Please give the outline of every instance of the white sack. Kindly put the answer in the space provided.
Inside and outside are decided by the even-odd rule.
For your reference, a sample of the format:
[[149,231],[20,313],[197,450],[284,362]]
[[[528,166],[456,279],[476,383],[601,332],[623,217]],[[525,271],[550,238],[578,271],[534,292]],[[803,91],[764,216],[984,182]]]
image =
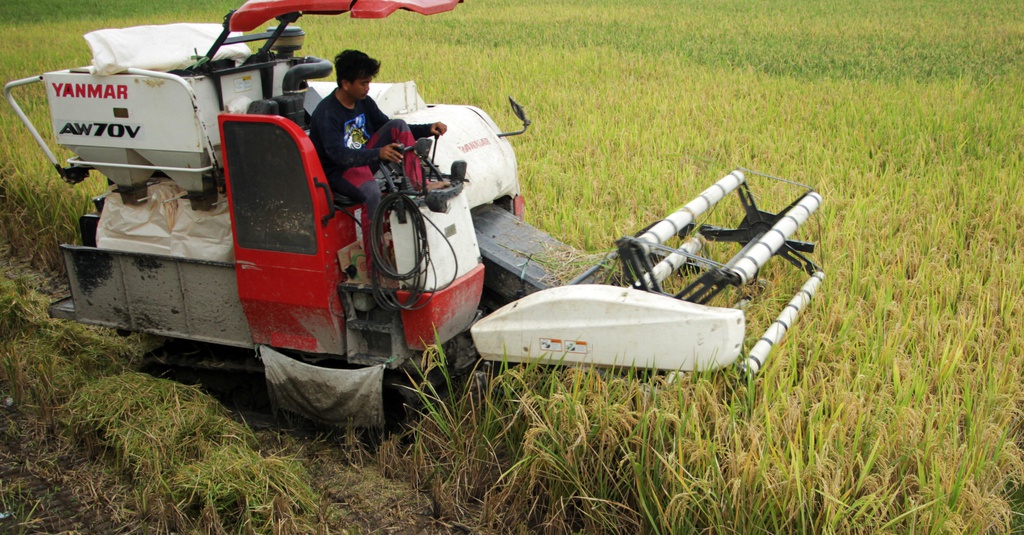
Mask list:
[[230,263],[234,261],[232,231],[228,204],[223,196],[210,212],[192,210],[191,201],[182,197],[187,193],[170,179],[148,185],[146,202],[136,205],[125,205],[113,186],[109,187],[97,230],[97,247],[108,249],[182,257],[186,258]]
[[124,205],[119,194],[114,193],[115,186],[111,186],[106,197],[97,230],[97,247],[102,248],[144,253],[169,255],[171,247],[171,233],[177,213],[177,202],[172,198],[184,191],[170,180],[149,186],[147,201],[137,205]]
[[176,218],[171,230],[170,254],[174,256],[230,263],[234,261],[232,230],[228,204],[224,198],[210,211],[196,211],[191,208],[191,201],[179,198]]
[[[222,31],[222,25],[214,24],[179,23],[175,24],[141,26],[119,29],[104,29],[91,32],[84,35],[93,53],[93,73],[97,75],[111,75],[133,68],[158,71],[169,71],[187,67],[196,61],[193,56],[206,54]],[[232,59],[238,64],[244,61],[252,54],[245,42],[221,47],[213,60]]]

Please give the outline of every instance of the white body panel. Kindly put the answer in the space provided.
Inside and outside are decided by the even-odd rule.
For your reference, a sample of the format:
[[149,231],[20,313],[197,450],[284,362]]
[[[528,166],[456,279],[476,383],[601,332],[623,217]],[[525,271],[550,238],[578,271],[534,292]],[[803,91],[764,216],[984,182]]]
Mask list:
[[[263,98],[263,74],[260,69],[254,68],[217,77],[197,76],[184,77],[162,72],[135,70],[108,76],[94,75],[87,69],[57,71],[43,74],[50,107],[52,125],[56,141],[76,153],[83,164],[93,166],[119,186],[129,190],[141,187],[156,171],[162,171],[188,192],[202,192],[204,188],[202,175],[219,166],[220,142],[217,118],[222,111],[220,97],[232,112],[244,112],[250,103]],[[280,95],[282,79],[291,66],[287,63],[274,64],[272,86],[275,95]]]
[[[430,264],[426,270],[426,283],[421,288],[427,292],[445,288],[457,278],[463,276],[480,263],[480,253],[475,231],[465,193],[451,199],[447,213],[433,213],[426,206],[419,208],[425,219],[430,258]],[[399,224],[396,214],[392,213],[390,221],[395,254],[395,266],[399,272],[405,273],[413,269],[415,264],[413,234],[411,219],[407,219],[407,224]]]
[[375,83],[371,85],[370,96],[378,105],[382,112],[391,117],[411,113],[428,107],[418,93],[417,86],[413,80],[401,83]]
[[246,113],[250,103],[262,99],[262,75],[260,71],[245,71],[226,75],[221,78],[221,89],[226,111],[233,113]]
[[[157,168],[163,168],[183,189],[202,192],[202,180],[199,172],[171,171],[165,168],[197,169],[216,164],[219,139],[216,117],[220,110],[213,81],[205,77],[180,78],[168,74],[166,78],[135,74],[120,74],[109,76],[96,76],[86,72],[65,70],[43,74],[50,107],[51,119],[56,141],[73,151],[85,162],[108,163],[115,166],[94,165],[97,169],[120,186],[131,189],[143,185]],[[119,167],[115,164],[128,164],[135,168]]]
[[506,139],[498,137],[499,129],[486,113],[476,107],[452,105],[436,105],[419,111],[401,116],[410,124],[427,124],[440,121],[447,125],[449,131],[438,139],[436,153],[432,152],[435,164],[444,172],[448,172],[453,161],[462,160],[467,162],[467,183],[464,190],[471,208],[490,203],[503,196],[513,197],[519,194],[519,186],[517,176],[517,164],[513,148]]
[[487,360],[516,362],[537,361],[553,364],[578,364],[648,368],[670,371],[708,370],[721,368],[731,364],[738,358],[744,337],[745,317],[740,310],[697,305],[660,294],[605,285],[575,285],[548,289],[531,294],[500,309],[476,323],[471,330],[475,346],[482,357]]
[[[418,93],[417,87],[414,81],[396,83],[372,83],[368,95],[375,101],[382,112],[390,117],[413,112],[428,107]],[[315,92],[317,96],[307,95],[307,101],[314,98],[317,103],[333,93],[337,86],[336,82],[311,81],[307,83],[310,92]],[[316,105],[307,105],[307,110]]]
[[[65,70],[43,74],[50,107],[52,124],[57,142],[70,148],[86,145],[90,146],[161,150],[171,152],[194,152],[202,149],[203,130],[195,113],[179,113],[194,111],[191,97],[183,86],[166,80],[134,75],[95,76],[86,72]],[[71,132],[73,126],[93,126],[86,132]]]

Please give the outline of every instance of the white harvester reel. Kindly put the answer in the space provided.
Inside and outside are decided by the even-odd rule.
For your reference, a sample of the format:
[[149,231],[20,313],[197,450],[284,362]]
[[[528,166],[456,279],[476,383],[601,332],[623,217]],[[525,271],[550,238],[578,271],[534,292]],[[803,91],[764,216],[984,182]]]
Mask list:
[[[608,268],[606,262],[600,263],[565,285],[537,291],[496,311],[473,326],[472,333],[478,351],[486,360],[518,362],[537,361],[555,364],[579,364],[606,367],[645,368],[669,372],[719,369],[738,362],[741,370],[752,377],[765,363],[772,346],[777,344],[815,292],[825,275],[806,255],[813,252],[814,244],[789,239],[821,204],[821,196],[809,188],[800,197],[776,215],[759,209],[746,183],[745,171],[736,169],[680,209],[632,237],[619,238],[616,249],[606,260],[616,257],[621,261],[620,285],[587,284]],[[752,349],[741,359],[746,330],[745,297],[722,307],[708,304],[723,300],[719,295],[725,288],[757,285],[759,273],[775,254],[807,273],[809,278]],[[734,190],[738,193],[744,216],[733,230],[695,224],[698,219]],[[724,264],[700,255],[706,242],[737,242],[743,248]],[[681,242],[675,246],[666,245],[675,239]]]

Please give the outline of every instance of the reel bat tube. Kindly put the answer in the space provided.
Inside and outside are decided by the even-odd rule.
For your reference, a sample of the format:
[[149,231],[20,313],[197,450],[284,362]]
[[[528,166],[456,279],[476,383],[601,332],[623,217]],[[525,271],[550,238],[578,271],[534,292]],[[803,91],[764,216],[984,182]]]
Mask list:
[[644,274],[644,281],[647,288],[651,286],[652,278],[660,284],[671,274],[684,265],[689,256],[694,255],[702,249],[702,242],[697,238],[694,237],[687,240],[674,252],[668,255],[653,268],[649,274]]
[[800,312],[811,300],[824,278],[824,272],[818,270],[810,277],[783,310],[778,317],[754,346],[748,354],[747,358],[740,364],[741,373],[749,377],[754,377],[764,365],[773,346],[779,342],[797,318]]
[[644,249],[645,253],[649,253],[649,247],[645,244],[662,244],[678,234],[712,206],[721,200],[745,181],[745,176],[741,170],[734,170],[701,193],[698,197],[650,228],[637,238],[641,243],[645,242]]

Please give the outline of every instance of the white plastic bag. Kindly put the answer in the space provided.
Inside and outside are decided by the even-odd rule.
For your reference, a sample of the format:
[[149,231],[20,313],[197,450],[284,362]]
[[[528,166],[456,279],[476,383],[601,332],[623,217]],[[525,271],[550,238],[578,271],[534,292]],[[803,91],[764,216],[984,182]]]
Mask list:
[[[93,73],[97,75],[111,75],[133,68],[158,71],[169,71],[187,67],[197,61],[194,57],[206,54],[224,28],[219,24],[178,23],[177,24],[141,26],[119,29],[104,29],[91,32],[84,35],[93,53]],[[213,60],[232,59],[238,64],[244,61],[252,54],[245,42],[221,47]]]

